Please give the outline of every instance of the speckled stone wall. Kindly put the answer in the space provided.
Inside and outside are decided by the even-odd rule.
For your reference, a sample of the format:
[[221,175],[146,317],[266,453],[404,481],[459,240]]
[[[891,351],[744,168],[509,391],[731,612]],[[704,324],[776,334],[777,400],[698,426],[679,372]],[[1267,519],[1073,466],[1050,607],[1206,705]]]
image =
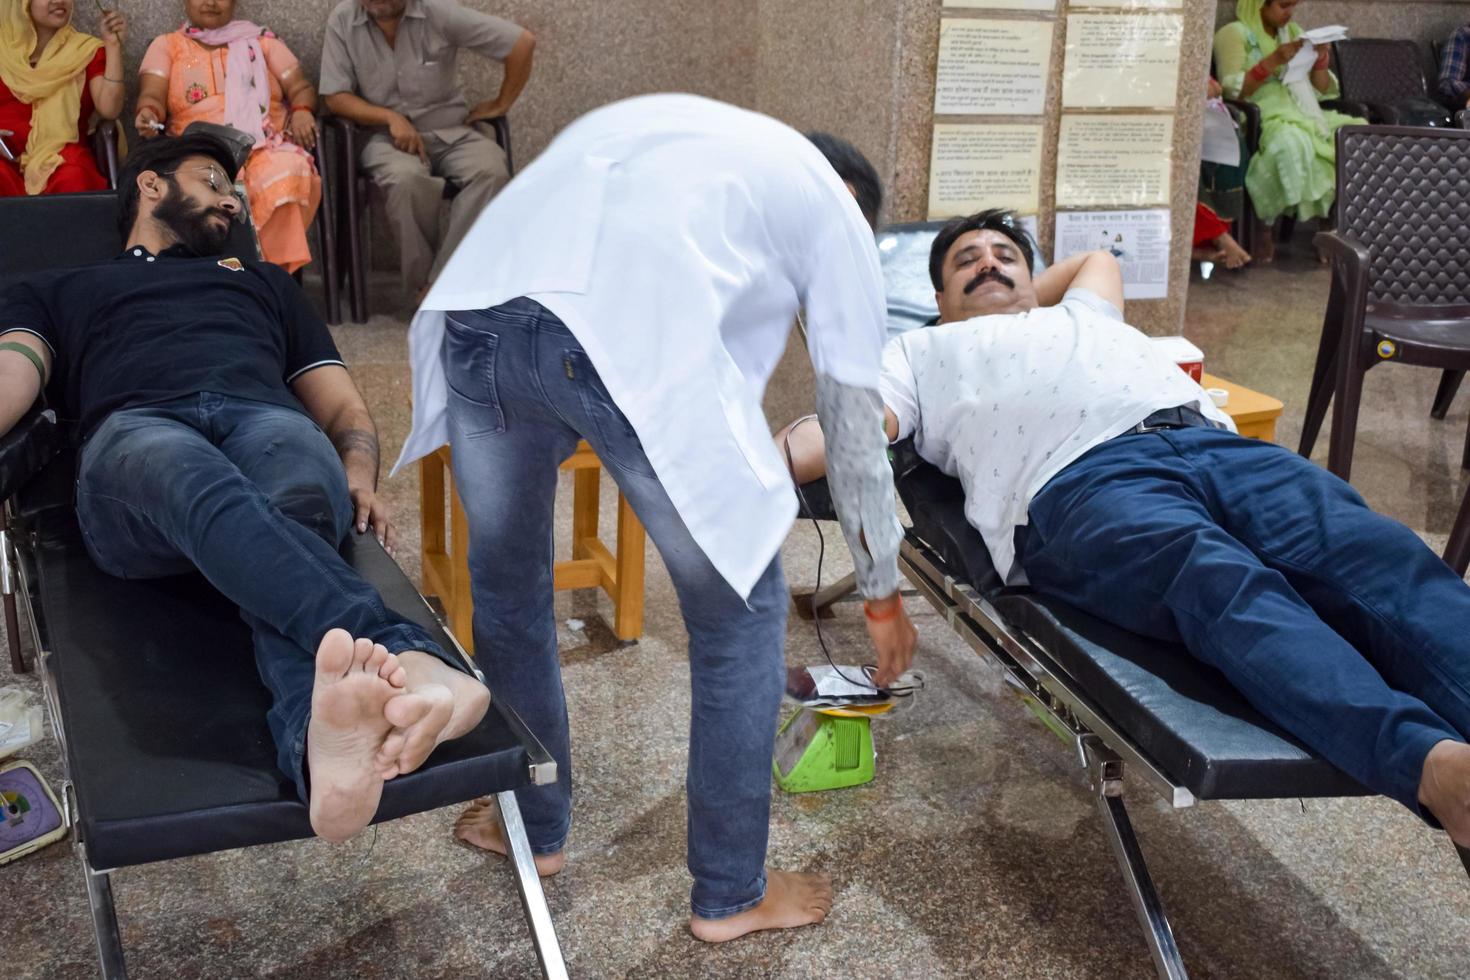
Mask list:
[[[893,155],[890,220],[919,220],[925,216],[933,119],[933,90],[938,51],[938,31],[942,8],[940,0],[893,0],[890,6],[895,32],[890,151]],[[1205,3],[1186,3],[1174,126],[1171,208],[1174,216],[1169,295],[1163,300],[1129,302],[1128,321],[1151,333],[1164,334],[1181,332],[1188,281],[1191,228],[1196,192],[1205,80],[1209,62],[1215,12]],[[1043,148],[1040,230],[1043,249],[1049,253],[1054,230],[1055,156],[1060,122],[1061,80],[1064,63],[1066,0],[1059,0],[1046,111],[1047,126]],[[1028,16],[1011,11],[997,11],[994,16],[1009,18]]]
[[[532,31],[539,38],[533,76],[511,116],[518,162],[526,162],[544,147],[558,130],[586,111],[619,98],[654,91],[689,91],[744,105],[754,105],[757,8],[754,3],[710,3],[679,0],[461,0],[468,6],[503,16]],[[273,29],[301,60],[314,79],[318,73],[326,18],[336,0],[239,0],[235,15]],[[131,21],[125,46],[131,119],[138,63],[154,35],[177,29],[183,21],[183,4],[174,0],[120,0]],[[461,78],[470,101],[493,97],[500,83],[499,65],[466,53],[461,59]],[[77,2],[75,18],[78,27],[95,33],[98,16],[94,4]]]
[[[588,109],[622,97],[650,91],[685,90],[760,109],[803,129],[824,128],[846,136],[871,157],[889,185],[888,221],[922,218],[926,202],[940,0],[749,0],[732,3],[691,3],[680,0],[498,0],[464,0],[469,5],[505,16],[533,31],[539,39],[533,78],[511,116],[519,163],[525,164],[565,125]],[[1188,271],[1189,235],[1198,162],[1199,116],[1215,11],[1208,4],[1188,3],[1186,9],[1175,131],[1172,201],[1176,218],[1170,294],[1165,300],[1130,303],[1129,318],[1152,333],[1175,332],[1181,328]],[[270,27],[282,37],[313,75],[317,73],[328,0],[242,0],[236,14]],[[1041,232],[1049,248],[1066,2],[1058,0],[1059,26],[1055,32],[1044,162]],[[154,2],[125,6],[132,18],[126,49],[131,98],[138,63],[151,38],[182,22],[182,3]],[[499,87],[499,67],[469,54],[461,60],[464,86],[471,99],[490,97]],[[96,7],[78,3],[77,23],[95,30]],[[1324,3],[1320,5],[1366,8],[1371,4]]]

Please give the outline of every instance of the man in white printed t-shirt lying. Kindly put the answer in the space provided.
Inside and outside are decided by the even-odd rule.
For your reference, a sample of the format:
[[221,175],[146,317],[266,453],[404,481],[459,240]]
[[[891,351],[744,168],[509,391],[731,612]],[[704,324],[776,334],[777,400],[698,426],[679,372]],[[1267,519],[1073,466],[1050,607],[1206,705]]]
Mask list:
[[[1470,847],[1470,646],[1470,588],[1408,528],[1369,509],[1350,485],[1282,446],[1241,438],[1200,387],[1122,320],[1122,278],[1116,259],[1102,251],[1074,256],[1031,278],[1033,244],[1011,214],[994,210],[951,221],[937,234],[929,263],[940,311],[939,325],[907,332],[886,345],[881,386],[890,441],[912,436],[919,455],[964,485],[967,519],[981,534],[997,571],[1011,584],[1024,583],[1135,633],[1182,644],[1197,658],[1221,670],[1257,709],[1366,786],[1443,825],[1457,844]],[[824,474],[818,426],[789,427],[794,477],[804,483]]]

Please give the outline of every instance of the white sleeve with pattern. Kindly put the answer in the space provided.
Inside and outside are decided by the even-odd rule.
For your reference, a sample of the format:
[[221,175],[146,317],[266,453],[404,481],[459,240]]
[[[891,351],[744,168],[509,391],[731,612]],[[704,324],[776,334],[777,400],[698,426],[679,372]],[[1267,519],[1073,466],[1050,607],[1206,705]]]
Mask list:
[[902,531],[896,515],[892,470],[888,461],[882,402],[877,391],[839,383],[826,375],[816,375],[817,414],[825,437],[827,475],[832,501],[852,556],[859,590],[865,598],[879,598],[893,594],[900,585],[897,557]]

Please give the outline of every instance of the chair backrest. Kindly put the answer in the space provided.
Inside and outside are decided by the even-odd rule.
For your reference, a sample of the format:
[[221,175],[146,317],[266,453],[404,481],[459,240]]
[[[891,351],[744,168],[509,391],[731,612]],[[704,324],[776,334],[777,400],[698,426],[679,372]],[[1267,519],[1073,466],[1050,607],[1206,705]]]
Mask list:
[[1371,39],[1351,39],[1334,43],[1334,47],[1340,80],[1342,98],[1351,101],[1391,104],[1399,100],[1425,96],[1428,92],[1422,56],[1417,44],[1411,40]]
[[[117,225],[118,195],[114,190],[71,194],[0,198],[0,287],[37,272],[85,264],[115,256],[122,250],[124,242]],[[259,255],[253,227],[247,222],[233,222],[225,253],[254,258]]]
[[1365,246],[1371,256],[1368,299],[1386,313],[1393,307],[1470,307],[1470,180],[1470,130],[1350,125],[1337,132],[1338,234]]

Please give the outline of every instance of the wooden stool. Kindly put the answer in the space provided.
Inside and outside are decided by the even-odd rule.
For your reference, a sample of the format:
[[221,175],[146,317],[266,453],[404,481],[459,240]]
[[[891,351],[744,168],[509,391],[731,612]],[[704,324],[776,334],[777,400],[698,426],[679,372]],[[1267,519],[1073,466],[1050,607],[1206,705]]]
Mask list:
[[[614,604],[614,634],[622,641],[632,641],[642,635],[645,531],[625,497],[619,492],[615,551],[610,551],[598,535],[599,519],[600,461],[585,440],[560,468],[574,471],[572,559],[554,564],[554,588],[558,591],[583,588],[602,588]],[[468,564],[467,519],[453,481],[450,447],[446,445],[420,460],[421,496],[421,549],[424,592],[441,598],[450,629],[468,652],[473,653],[472,602]],[[451,511],[446,522],[446,487]]]

